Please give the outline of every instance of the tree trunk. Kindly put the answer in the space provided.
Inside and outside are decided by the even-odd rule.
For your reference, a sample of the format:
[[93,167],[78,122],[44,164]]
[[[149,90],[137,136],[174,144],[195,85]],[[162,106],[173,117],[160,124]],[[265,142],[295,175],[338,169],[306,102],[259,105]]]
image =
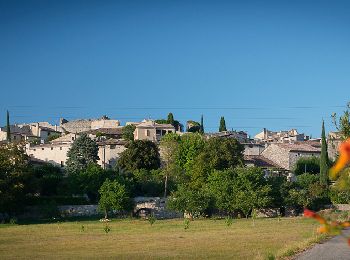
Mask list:
[[167,194],[168,179],[168,174],[166,174],[165,177],[164,192],[164,198],[166,198]]
[[108,212],[106,208],[105,211],[105,219],[108,219]]

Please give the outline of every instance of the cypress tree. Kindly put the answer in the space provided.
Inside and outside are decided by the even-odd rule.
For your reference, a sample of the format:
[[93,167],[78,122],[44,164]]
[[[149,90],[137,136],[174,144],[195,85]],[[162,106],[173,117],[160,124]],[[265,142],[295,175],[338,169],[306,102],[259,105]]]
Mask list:
[[201,117],[200,129],[199,131],[202,135],[204,132],[204,127],[203,118],[203,114]]
[[9,112],[7,109],[7,117],[6,115],[7,120],[7,124],[6,128],[7,130],[7,141],[11,142],[11,138],[10,125]]
[[224,117],[221,117],[220,121],[219,132],[227,131],[226,125]]
[[322,132],[321,136],[322,140],[321,152],[320,161],[320,183],[324,185],[327,185],[328,183],[328,176],[329,164],[327,146],[325,131],[324,122],[323,120],[322,125]]
[[173,127],[175,123],[173,114],[171,113],[168,114],[167,123],[173,125]]

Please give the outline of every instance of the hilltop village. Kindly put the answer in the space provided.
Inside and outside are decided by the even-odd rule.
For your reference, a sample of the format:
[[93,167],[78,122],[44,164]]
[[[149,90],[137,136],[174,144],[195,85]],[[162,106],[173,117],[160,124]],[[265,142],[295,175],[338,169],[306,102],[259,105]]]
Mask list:
[[[125,150],[128,139],[139,140],[147,140],[157,143],[168,133],[175,133],[181,136],[200,131],[200,123],[193,121],[187,121],[186,130],[178,121],[174,121],[170,112],[171,121],[146,119],[139,122],[127,122],[123,127],[118,119],[111,119],[106,116],[96,119],[82,119],[69,121],[63,118],[60,119],[59,125],[53,125],[48,122],[38,122],[8,125],[0,128],[0,142],[6,142],[8,129],[10,133],[10,141],[15,142],[21,142],[25,144],[25,151],[33,163],[49,163],[64,168],[67,160],[67,153],[76,139],[82,134],[86,134],[98,144],[98,164],[104,169],[110,169],[116,166],[120,154]],[[265,128],[251,139],[245,131],[227,131],[225,126],[221,131],[210,133],[202,133],[207,140],[214,137],[225,138],[234,138],[244,146],[244,165],[249,166],[255,166],[263,168],[266,174],[282,174],[290,179],[293,175],[292,170],[298,160],[302,157],[319,157],[321,152],[321,138],[312,138],[294,129],[277,131],[271,131]],[[329,158],[334,159],[340,139],[336,132],[330,132],[327,137]],[[129,138],[124,137],[129,134]]]

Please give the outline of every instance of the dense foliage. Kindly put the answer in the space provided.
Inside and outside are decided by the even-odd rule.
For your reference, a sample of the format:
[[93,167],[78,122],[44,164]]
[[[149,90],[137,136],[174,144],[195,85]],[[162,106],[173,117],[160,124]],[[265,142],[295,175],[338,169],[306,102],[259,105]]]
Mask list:
[[66,169],[69,174],[75,174],[87,168],[88,165],[96,163],[99,158],[98,155],[98,146],[95,141],[88,137],[87,134],[82,134],[73,142],[72,146],[68,152],[67,155]]
[[124,170],[132,172],[139,169],[144,169],[148,170],[157,169],[160,167],[160,157],[157,145],[154,142],[146,140],[136,140],[131,142],[127,145],[127,149],[121,153],[118,162],[119,167]]
[[136,126],[131,124],[124,126],[122,130],[122,138],[125,140],[129,141],[133,141],[134,139],[134,132],[136,128]]

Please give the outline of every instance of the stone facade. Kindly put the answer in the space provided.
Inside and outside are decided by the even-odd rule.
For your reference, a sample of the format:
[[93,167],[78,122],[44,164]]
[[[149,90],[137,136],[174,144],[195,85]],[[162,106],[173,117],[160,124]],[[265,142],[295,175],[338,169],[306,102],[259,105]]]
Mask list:
[[[66,164],[67,157],[67,153],[71,147],[73,140],[65,142],[54,142],[50,144],[33,145],[27,144],[25,151],[34,161],[47,162],[57,166],[64,167]],[[110,168],[114,167],[121,153],[126,149],[124,141],[118,140],[107,140],[102,142],[98,142],[98,148],[99,146],[98,155],[99,157],[98,164],[104,168]],[[76,137],[69,136],[69,138],[74,138]]]
[[278,165],[282,168],[288,170],[292,170],[298,159],[302,157],[320,156],[321,149],[305,144],[270,144],[262,153],[262,155],[273,162]]
[[133,123],[136,127],[136,128],[134,132],[134,139],[137,140],[148,140],[156,142],[156,141],[160,141],[160,140],[165,134],[170,133],[175,133],[175,128],[173,125],[169,124],[159,124],[157,123],[153,120],[144,120],[140,123]]

